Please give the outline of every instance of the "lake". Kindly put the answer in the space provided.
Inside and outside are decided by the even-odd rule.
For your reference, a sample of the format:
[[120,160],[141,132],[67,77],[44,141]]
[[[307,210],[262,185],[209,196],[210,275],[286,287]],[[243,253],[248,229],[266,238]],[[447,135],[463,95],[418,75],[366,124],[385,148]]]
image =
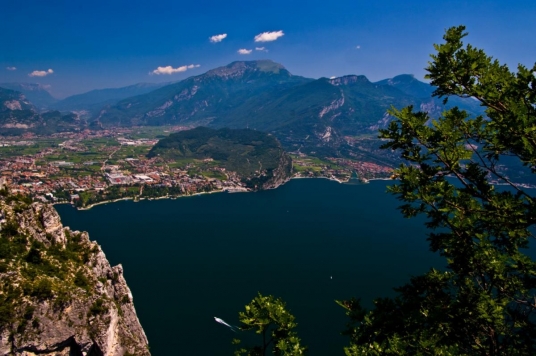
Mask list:
[[348,339],[340,335],[347,321],[344,311],[333,300],[360,296],[365,304],[370,306],[374,298],[393,295],[392,288],[407,282],[410,276],[423,273],[431,267],[442,268],[445,264],[439,256],[429,251],[422,219],[404,219],[396,208],[401,203],[385,192],[388,181],[377,181],[359,185],[341,184],[324,179],[295,179],[277,189],[253,193],[208,194],[171,200],[143,201],[139,202],[125,201],[97,206],[87,211],[78,211],[67,205],[56,205],[64,224],[75,230],[84,230],[101,245],[111,265],[122,263],[126,280],[132,291],[137,312],[148,338],[152,355],[232,355],[231,340],[239,335],[214,321],[214,315],[231,324],[238,325],[238,312],[260,292],[282,297],[299,324],[297,332],[312,355],[342,355]]

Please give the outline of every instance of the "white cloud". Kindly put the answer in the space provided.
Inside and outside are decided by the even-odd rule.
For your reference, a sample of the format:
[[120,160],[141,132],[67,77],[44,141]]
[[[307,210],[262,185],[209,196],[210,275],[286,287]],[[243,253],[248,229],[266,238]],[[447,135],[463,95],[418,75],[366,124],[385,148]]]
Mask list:
[[251,53],[252,51],[253,50],[243,49],[239,49],[237,52],[242,55],[247,55]]
[[356,49],[360,49],[361,47],[362,46],[358,45],[357,44]]
[[284,34],[282,30],[278,30],[280,31],[266,32],[262,33],[254,37],[254,41],[257,42],[268,42],[277,40],[280,37],[284,36]]
[[256,47],[255,50],[257,51],[261,51],[268,52],[268,50],[264,47]]
[[9,66],[5,68],[10,71],[15,71],[17,68],[13,66]]
[[175,73],[184,72],[190,69],[197,68],[201,66],[198,64],[189,64],[191,65],[186,65],[175,68],[171,66],[166,66],[164,67],[160,66],[156,69],[149,73],[150,74],[154,74],[158,75],[163,74],[170,75]]
[[55,72],[51,69],[46,70],[48,71],[40,71],[36,70],[31,73],[27,74],[31,77],[43,77],[53,73]]
[[227,37],[227,34],[225,33],[223,34],[216,35],[209,37],[209,39],[211,43],[215,43],[220,42]]

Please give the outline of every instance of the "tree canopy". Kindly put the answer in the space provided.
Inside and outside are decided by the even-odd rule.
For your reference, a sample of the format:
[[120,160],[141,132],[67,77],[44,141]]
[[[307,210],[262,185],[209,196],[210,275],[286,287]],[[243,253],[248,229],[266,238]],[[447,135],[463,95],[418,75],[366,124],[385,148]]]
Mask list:
[[[287,356],[295,356],[304,355],[307,348],[300,344],[300,340],[294,330],[297,326],[295,318],[287,309],[285,304],[281,299],[270,296],[264,296],[259,293],[249,304],[245,306],[245,311],[239,313],[239,319],[241,323],[240,330],[243,331],[253,330],[262,337],[262,344],[251,347],[241,347],[235,351],[235,355],[245,355],[257,356],[266,355],[267,351],[274,355]],[[237,345],[241,343],[240,339],[236,339],[232,342]]]
[[531,355],[536,354],[536,263],[526,254],[536,221],[536,200],[534,191],[512,181],[503,163],[517,161],[534,175],[536,168],[536,63],[531,70],[519,64],[515,74],[481,50],[461,41],[467,34],[463,26],[449,28],[444,36],[445,43],[437,45],[427,68],[432,85],[437,86],[433,96],[443,97],[445,102],[453,96],[474,98],[486,108],[486,116],[470,117],[468,113],[455,107],[445,111],[439,118],[433,119],[425,112],[414,111],[412,106],[399,110],[392,108],[390,114],[396,118],[387,129],[380,131],[380,137],[388,140],[382,148],[397,150],[405,161],[393,174],[400,181],[388,189],[404,203],[400,208],[406,218],[421,214],[426,215],[431,250],[446,257],[447,270],[432,270],[421,276],[413,277],[408,284],[396,289],[396,297],[376,300],[373,310],[365,311],[356,299],[338,302],[346,309],[351,321],[346,332],[351,338],[351,345],[345,349],[347,355],[378,355],[382,354]]
[[[447,265],[443,270],[433,269],[423,275],[414,277],[405,285],[395,289],[396,297],[376,299],[372,310],[363,309],[358,298],[336,302],[345,308],[350,320],[344,333],[350,337],[350,344],[345,350],[346,355],[536,355],[536,263],[526,254],[534,237],[536,218],[536,191],[509,178],[508,169],[515,163],[533,177],[536,172],[536,64],[530,69],[520,65],[514,73],[481,50],[461,41],[467,35],[464,25],[447,29],[443,44],[436,45],[427,69],[431,84],[437,87],[433,96],[443,98],[445,103],[452,97],[471,98],[481,103],[487,115],[474,117],[457,107],[451,107],[434,120],[427,112],[415,111],[412,106],[401,109],[392,108],[389,113],[395,118],[387,129],[380,131],[380,138],[387,140],[382,148],[397,151],[405,162],[392,175],[399,182],[388,189],[404,203],[400,209],[405,218],[423,214],[427,219],[426,225],[431,231],[428,237],[431,250],[445,257]],[[266,314],[273,297],[258,296],[240,317],[246,328],[257,328],[263,335],[270,322],[279,325],[278,316]],[[282,303],[278,301],[283,316],[287,314]]]

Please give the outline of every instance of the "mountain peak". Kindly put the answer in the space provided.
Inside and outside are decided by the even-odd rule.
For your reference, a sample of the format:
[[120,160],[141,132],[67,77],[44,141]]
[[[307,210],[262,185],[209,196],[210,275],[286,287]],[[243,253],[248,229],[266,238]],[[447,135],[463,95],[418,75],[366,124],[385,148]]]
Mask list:
[[49,86],[39,84],[35,83],[0,83],[0,87],[20,92],[34,105],[39,109],[43,109],[48,108],[52,104],[57,101],[48,91]]
[[375,84],[393,87],[409,95],[414,96],[418,98],[428,98],[433,94],[434,88],[428,83],[422,82],[415,78],[415,76],[411,74],[402,74],[389,79],[385,79],[375,83]]
[[388,80],[388,84],[391,85],[402,83],[411,83],[417,81],[418,81],[413,74],[401,74],[389,79]]
[[282,74],[290,76],[291,74],[281,64],[268,60],[257,60],[253,61],[236,61],[224,66],[216,68],[205,73],[208,77],[215,76],[225,78],[229,78],[242,77],[244,74],[253,72],[270,73],[278,75]]
[[362,75],[348,75],[344,76],[335,78],[331,78],[329,79],[329,83],[336,86],[347,85],[358,83],[370,83],[370,82],[366,76]]
[[18,91],[13,90],[0,87],[0,112],[7,110],[9,111],[20,110],[29,110],[33,111],[33,106],[27,99],[24,94]]

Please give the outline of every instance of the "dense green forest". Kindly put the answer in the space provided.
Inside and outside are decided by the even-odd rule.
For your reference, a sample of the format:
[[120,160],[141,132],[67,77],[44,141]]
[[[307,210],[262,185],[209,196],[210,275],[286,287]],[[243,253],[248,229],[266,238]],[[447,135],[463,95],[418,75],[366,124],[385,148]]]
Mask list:
[[174,133],[159,141],[148,154],[149,158],[159,156],[165,159],[173,160],[182,158],[213,159],[217,165],[229,171],[235,172],[244,177],[257,177],[265,172],[269,173],[280,167],[283,161],[285,171],[290,175],[290,159],[281,147],[276,138],[263,132],[247,129],[221,129],[217,130],[204,127],[198,127],[194,129]]

